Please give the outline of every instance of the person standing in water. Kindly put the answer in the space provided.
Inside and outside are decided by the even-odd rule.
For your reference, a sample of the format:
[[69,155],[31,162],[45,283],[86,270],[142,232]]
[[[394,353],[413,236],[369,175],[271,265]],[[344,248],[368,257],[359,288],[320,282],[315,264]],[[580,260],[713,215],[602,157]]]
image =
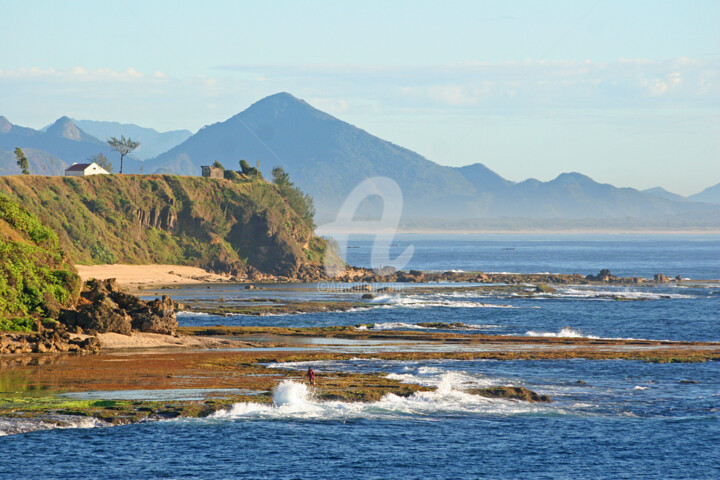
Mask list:
[[311,366],[310,368],[309,366],[307,373],[307,377],[310,384],[310,385],[314,387],[315,385],[315,373]]

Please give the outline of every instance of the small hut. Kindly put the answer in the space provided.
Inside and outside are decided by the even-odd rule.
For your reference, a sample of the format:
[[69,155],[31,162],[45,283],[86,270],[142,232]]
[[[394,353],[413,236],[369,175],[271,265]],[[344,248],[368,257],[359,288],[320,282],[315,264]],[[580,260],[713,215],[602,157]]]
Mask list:
[[217,178],[221,179],[224,178],[224,169],[212,166],[201,166],[202,172],[203,177],[213,178]]

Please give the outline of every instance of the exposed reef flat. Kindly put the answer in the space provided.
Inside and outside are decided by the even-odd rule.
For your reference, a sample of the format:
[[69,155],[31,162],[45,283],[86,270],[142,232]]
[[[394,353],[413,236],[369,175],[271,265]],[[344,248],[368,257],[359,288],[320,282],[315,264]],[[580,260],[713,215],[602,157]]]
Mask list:
[[[190,341],[182,347],[133,350],[107,348],[95,355],[43,354],[0,356],[0,382],[4,387],[0,399],[0,418],[60,423],[65,416],[94,418],[106,425],[129,423],[147,419],[205,416],[239,402],[271,403],[273,387],[285,380],[303,381],[302,371],[269,367],[280,362],[313,362],[356,359],[409,360],[439,359],[552,360],[575,358],[602,360],[618,359],[657,362],[699,362],[720,360],[720,343],[570,338],[549,338],[472,335],[450,332],[408,332],[388,331],[370,332],[352,327],[302,328],[215,327],[211,328],[181,328],[179,338],[210,336],[224,349],[200,349]],[[313,393],[318,400],[376,401],[389,393],[406,396],[432,388],[393,380],[382,373],[352,373],[327,371],[319,375]],[[507,385],[465,393],[522,401],[549,401],[545,397],[515,386]],[[343,351],[343,345],[361,346],[361,351]],[[200,398],[182,399],[184,392],[191,392]],[[128,392],[143,392],[139,398],[128,398]]]

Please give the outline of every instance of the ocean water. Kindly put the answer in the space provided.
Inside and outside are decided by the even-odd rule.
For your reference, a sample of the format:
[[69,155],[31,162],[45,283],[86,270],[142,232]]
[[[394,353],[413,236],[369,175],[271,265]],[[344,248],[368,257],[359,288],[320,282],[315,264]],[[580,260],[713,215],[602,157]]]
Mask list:
[[[324,374],[337,371],[380,372],[398,380],[438,387],[435,391],[404,398],[387,396],[377,403],[361,404],[316,401],[307,386],[287,381],[276,388],[272,407],[241,403],[208,419],[185,419],[103,428],[86,420],[78,420],[76,428],[39,430],[0,437],[0,478],[208,478],[378,478],[643,478],[720,479],[720,362],[685,364],[655,364],[632,361],[555,360],[551,361],[408,361],[358,360],[313,362],[320,383]],[[702,283],[691,288],[672,286],[639,288],[563,287],[556,293],[534,298],[498,295],[401,292],[374,300],[378,306],[349,312],[261,317],[182,314],[179,322],[186,325],[372,325],[359,328],[389,329],[419,328],[421,322],[464,322],[474,333],[720,341],[720,285]],[[423,237],[399,237],[397,250],[412,241],[417,251],[410,268],[532,272],[591,273],[607,267],[619,275],[681,274],[694,279],[720,278],[720,237],[544,237],[533,242],[524,237]],[[231,301],[248,295],[271,298],[352,298],[353,294],[330,292],[315,285],[285,287],[248,292],[227,285],[208,290],[190,289],[170,292],[180,297],[221,296]],[[538,404],[482,398],[468,393],[468,389],[495,385],[520,385],[554,398],[552,403]],[[370,248],[370,240],[360,240],[351,251],[360,265]],[[278,366],[306,370],[308,363],[291,363]],[[614,301],[611,296],[622,296],[636,301]],[[11,430],[0,421],[0,432]]]
[[[406,269],[440,271],[457,270],[495,272],[532,273],[537,272],[595,274],[606,268],[618,276],[643,276],[651,278],[656,272],[674,277],[678,275],[698,279],[720,279],[720,235],[643,235],[639,234],[571,235],[520,235],[498,234],[436,235],[399,234],[390,248],[390,259],[395,258],[409,246],[413,245],[414,253]],[[348,243],[347,260],[349,264],[369,267],[374,238],[366,235],[351,236]]]

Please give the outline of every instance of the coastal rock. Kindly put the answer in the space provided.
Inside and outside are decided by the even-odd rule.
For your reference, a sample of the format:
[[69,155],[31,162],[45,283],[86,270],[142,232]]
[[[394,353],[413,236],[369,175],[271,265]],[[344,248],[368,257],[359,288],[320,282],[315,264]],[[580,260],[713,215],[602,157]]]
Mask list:
[[617,279],[608,269],[602,269],[598,275],[587,275],[585,278],[590,281],[603,282],[607,283],[612,282]]
[[659,273],[654,275],[654,282],[659,284],[663,284],[671,282],[670,281],[670,279],[662,273]]
[[381,287],[376,290],[377,293],[395,293],[396,291],[394,288],[390,287]]
[[538,284],[535,288],[535,292],[538,293],[554,293],[558,291],[555,288],[550,286],[546,284]]
[[32,333],[8,333],[0,334],[0,355],[7,354],[74,352],[93,353],[98,351],[100,347],[100,341],[95,337],[82,338],[78,337],[72,337],[63,324],[56,322],[51,324],[46,328],[41,326]]
[[75,311],[69,310],[63,310],[60,316],[60,321],[69,327],[79,326],[83,331],[88,332],[106,333],[110,332],[119,333],[125,335],[130,335],[132,327],[132,318],[123,310],[119,309],[118,305],[108,296],[97,297],[97,300],[93,303],[84,305]]
[[550,402],[551,400],[550,396],[546,395],[540,395],[533,391],[523,387],[498,386],[479,389],[473,389],[466,391],[468,393],[490,398],[511,399],[519,400],[533,403],[538,402]]
[[132,329],[142,332],[174,335],[178,326],[176,315],[177,303],[167,296],[161,298],[147,303],[131,314],[132,318]]
[[175,334],[178,325],[176,315],[179,305],[167,296],[148,302],[142,300],[136,296],[123,292],[115,279],[100,280],[92,279],[87,282],[75,310],[63,310],[60,315],[60,320],[70,328],[80,327],[83,331],[103,333],[111,332],[130,335],[132,330],[151,333],[170,334]]

